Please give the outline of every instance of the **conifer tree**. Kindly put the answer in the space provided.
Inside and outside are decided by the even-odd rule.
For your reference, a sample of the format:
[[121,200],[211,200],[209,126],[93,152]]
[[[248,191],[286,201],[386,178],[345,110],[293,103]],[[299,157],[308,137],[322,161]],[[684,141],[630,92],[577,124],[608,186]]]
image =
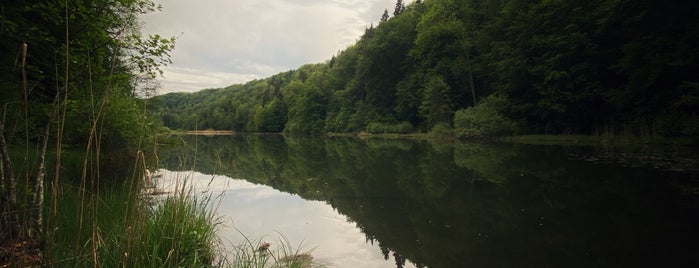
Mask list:
[[394,16],[397,16],[402,13],[405,8],[405,5],[404,5],[402,0],[397,0],[396,5],[395,4]]
[[389,14],[387,9],[386,8],[381,18],[382,23],[383,22],[388,20],[389,18]]

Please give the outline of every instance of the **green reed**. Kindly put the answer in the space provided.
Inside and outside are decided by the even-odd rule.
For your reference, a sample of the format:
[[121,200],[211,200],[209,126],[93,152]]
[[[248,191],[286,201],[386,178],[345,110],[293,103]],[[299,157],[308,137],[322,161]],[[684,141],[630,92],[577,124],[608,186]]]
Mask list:
[[132,181],[113,187],[107,187],[98,193],[88,194],[95,201],[85,202],[83,221],[88,223],[81,229],[75,224],[76,214],[80,205],[78,190],[65,185],[61,189],[61,200],[56,227],[55,251],[56,262],[51,264],[60,267],[194,267],[205,267],[222,266],[224,262],[220,256],[221,248],[216,231],[219,221],[209,203],[213,199],[196,196],[189,191],[180,191],[172,195],[151,197],[144,191],[133,191]]

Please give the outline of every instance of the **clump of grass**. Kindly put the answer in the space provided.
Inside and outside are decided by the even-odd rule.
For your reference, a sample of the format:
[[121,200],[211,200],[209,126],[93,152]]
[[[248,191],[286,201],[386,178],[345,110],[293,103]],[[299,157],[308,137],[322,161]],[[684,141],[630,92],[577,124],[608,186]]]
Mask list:
[[[92,266],[111,267],[203,267],[224,266],[225,260],[220,253],[222,252],[217,234],[217,228],[220,223],[213,207],[208,205],[213,201],[209,196],[197,196],[183,186],[181,191],[154,202],[149,201],[137,191],[129,190],[128,185],[124,187],[108,187],[107,191],[100,193],[94,202],[88,202],[89,207],[84,210],[84,221],[91,224],[82,228],[75,227],[75,212],[79,203],[78,192],[68,188],[64,190],[57,231],[57,261],[52,266],[88,267]],[[95,231],[99,235],[90,235]]]
[[[294,247],[284,235],[278,232],[272,243],[267,243],[264,237],[257,240],[251,240],[243,234],[244,240],[240,245],[230,247],[225,250],[216,230],[224,223],[216,214],[215,198],[206,190],[203,194],[195,191],[185,178],[184,182],[178,181],[171,194],[154,196],[140,190],[140,186],[135,186],[127,181],[120,185],[107,188],[103,191],[89,195],[94,196],[84,209],[78,210],[80,190],[70,187],[64,187],[62,193],[62,203],[57,226],[56,260],[48,266],[65,267],[237,267],[243,268],[286,267],[302,268],[311,267],[325,267],[314,259],[312,250],[305,250],[300,246]],[[75,226],[76,211],[83,211],[84,228],[79,228]]]
[[209,205],[212,200],[210,196],[196,196],[191,190],[185,190],[187,184],[186,181],[178,192],[154,203],[148,210],[138,232],[126,246],[119,266],[136,267],[204,267],[221,266],[225,261],[220,255],[220,241],[217,234],[217,226],[222,223],[215,213],[215,208]]
[[[56,217],[53,253],[54,259],[46,260],[48,266],[65,267],[86,267],[94,264],[95,258],[104,263],[117,263],[110,258],[111,253],[117,250],[111,242],[125,240],[125,225],[131,226],[136,210],[138,200],[129,190],[127,181],[123,184],[112,185],[96,192],[90,192],[90,200],[84,202],[82,209],[80,199],[81,191],[76,187],[66,184],[62,184],[58,187],[61,198]],[[77,219],[82,219],[83,225],[79,225]],[[93,255],[93,249],[97,250],[97,256]]]
[[245,240],[239,245],[234,247],[232,252],[228,257],[231,262],[230,265],[233,267],[244,268],[261,268],[270,267],[279,268],[283,267],[296,268],[324,267],[324,265],[316,261],[312,255],[313,249],[307,250],[302,250],[302,246],[293,247],[287,238],[282,234],[277,232],[278,237],[276,243],[272,244],[264,241],[264,237],[254,241],[243,234],[239,232]]

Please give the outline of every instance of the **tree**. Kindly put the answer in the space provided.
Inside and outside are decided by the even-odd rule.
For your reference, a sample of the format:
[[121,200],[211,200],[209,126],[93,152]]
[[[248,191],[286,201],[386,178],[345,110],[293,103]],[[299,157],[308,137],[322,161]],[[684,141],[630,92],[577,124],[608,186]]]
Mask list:
[[393,14],[395,16],[397,16],[401,14],[405,8],[405,6],[402,1],[403,0],[397,0]]
[[442,76],[436,75],[432,75],[427,81],[423,90],[422,101],[420,107],[420,112],[421,116],[429,126],[433,126],[439,123],[450,123],[453,113],[453,97],[451,91],[451,89]]
[[416,72],[441,74],[445,77],[445,81],[454,89],[455,104],[464,107],[474,105],[476,97],[476,91],[473,71],[471,42],[469,38],[469,33],[464,22],[461,18],[459,2],[451,0],[430,2],[425,4],[426,12],[421,16],[416,28],[417,32],[414,46],[410,52],[411,56],[417,64]]
[[289,110],[289,119],[286,126],[285,132],[297,134],[305,134],[320,133],[324,128],[327,106],[327,99],[314,84],[307,85],[298,81],[290,83],[286,90],[292,91],[294,95],[288,99],[293,103]]
[[[438,122],[450,123],[453,111],[476,106],[493,94],[507,95],[507,106],[498,112],[503,116],[523,123],[529,132],[598,134],[630,129],[637,133],[671,135],[687,135],[699,132],[697,110],[699,55],[696,50],[699,39],[699,2],[685,5],[665,3],[659,0],[637,1],[626,0],[560,1],[472,0],[446,0],[416,1],[407,7],[398,0],[392,17],[384,10],[380,25],[368,27],[357,42],[313,70],[304,67],[274,76],[268,80],[276,90],[256,88],[257,81],[235,86],[240,92],[227,92],[231,98],[239,100],[237,105],[249,109],[260,102],[264,109],[269,102],[279,99],[288,107],[287,127],[300,108],[296,99],[302,91],[294,92],[293,96],[279,96],[279,90],[297,81],[305,87],[313,86],[328,101],[324,111],[324,126],[326,131],[356,131],[364,129],[370,121],[386,124],[408,121],[421,130]],[[182,112],[181,118],[210,109],[207,105],[193,105]],[[251,120],[243,108],[235,108],[235,122]],[[313,75],[323,78],[309,83]]]

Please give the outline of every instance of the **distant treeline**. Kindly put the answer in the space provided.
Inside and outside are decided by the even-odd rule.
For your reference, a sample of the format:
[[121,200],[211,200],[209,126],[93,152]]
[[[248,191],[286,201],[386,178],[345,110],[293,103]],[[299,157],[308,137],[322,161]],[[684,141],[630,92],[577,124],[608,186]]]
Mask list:
[[304,65],[297,69],[240,85],[191,93],[173,93],[153,98],[158,108],[154,111],[167,127],[181,129],[214,129],[257,132],[318,133],[331,132],[427,132],[435,128],[453,130],[458,136],[467,137],[515,133],[631,134],[635,135],[696,136],[699,132],[699,2],[682,2],[651,0],[533,1],[521,0],[426,0],[404,6],[398,2],[390,17],[385,11],[379,25],[367,28],[359,41],[324,63]]

